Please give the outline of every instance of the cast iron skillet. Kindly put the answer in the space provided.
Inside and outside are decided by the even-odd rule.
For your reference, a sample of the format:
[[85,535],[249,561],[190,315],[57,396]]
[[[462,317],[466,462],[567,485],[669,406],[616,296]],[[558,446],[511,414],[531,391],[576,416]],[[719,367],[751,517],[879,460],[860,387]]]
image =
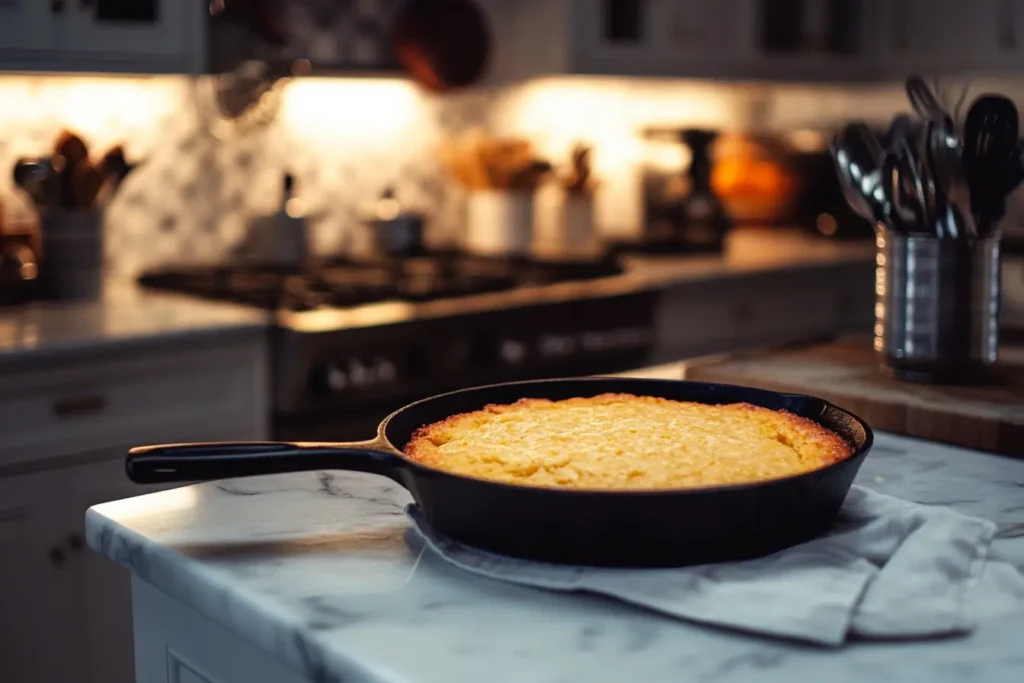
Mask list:
[[[441,533],[469,545],[501,554],[551,562],[603,566],[674,566],[741,559],[767,554],[810,538],[826,530],[833,521],[872,443],[872,430],[859,418],[821,399],[729,385],[685,381],[609,378],[581,378],[499,384],[447,393],[410,404],[384,419],[374,440],[352,443],[217,443],[150,446],[132,449],[126,460],[127,476],[137,483],[183,482],[297,471],[337,469],[375,473],[391,478],[409,491],[428,522]],[[401,452],[416,428],[493,403],[508,404],[525,397],[557,399],[594,396],[608,391],[714,404],[745,402],[773,409],[784,409],[817,422],[844,437],[856,449],[849,458],[820,470],[770,482],[709,488],[656,491],[586,491],[519,486],[471,478],[432,469],[405,458]]]

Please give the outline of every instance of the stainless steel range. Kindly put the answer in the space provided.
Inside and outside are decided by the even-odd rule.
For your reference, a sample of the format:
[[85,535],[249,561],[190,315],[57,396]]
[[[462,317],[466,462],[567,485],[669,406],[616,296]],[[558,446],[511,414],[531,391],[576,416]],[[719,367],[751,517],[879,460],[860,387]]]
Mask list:
[[419,397],[465,386],[512,380],[621,371],[644,364],[653,349],[656,293],[632,285],[614,256],[594,261],[541,260],[526,258],[484,258],[453,251],[427,253],[375,261],[329,260],[301,270],[249,264],[166,268],[143,273],[139,283],[147,287],[259,307],[268,311],[275,322],[272,337],[273,434],[277,439],[347,439],[364,437],[386,413]]

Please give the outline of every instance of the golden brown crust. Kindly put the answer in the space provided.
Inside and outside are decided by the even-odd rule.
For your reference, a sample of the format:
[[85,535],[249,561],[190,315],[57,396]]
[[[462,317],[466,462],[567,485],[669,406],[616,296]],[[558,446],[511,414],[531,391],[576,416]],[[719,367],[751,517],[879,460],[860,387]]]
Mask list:
[[572,398],[560,401],[526,398],[507,405],[488,405],[480,410],[456,415],[416,430],[404,450],[406,456],[425,465],[467,476],[532,486],[601,489],[655,490],[712,486],[770,480],[819,469],[850,456],[853,449],[843,438],[810,420],[785,411],[777,411],[746,404],[709,405],[651,397],[609,393],[587,398]]

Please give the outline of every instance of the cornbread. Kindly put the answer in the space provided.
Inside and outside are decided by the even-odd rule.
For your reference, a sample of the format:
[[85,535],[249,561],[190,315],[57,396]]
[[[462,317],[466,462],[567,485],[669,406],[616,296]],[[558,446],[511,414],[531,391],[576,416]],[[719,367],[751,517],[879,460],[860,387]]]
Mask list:
[[478,411],[457,415],[417,430],[405,448],[405,455],[423,465],[467,476],[529,486],[587,489],[670,489],[713,486],[772,480],[818,469],[848,457],[853,449],[842,437],[803,417],[746,404],[711,405],[624,394],[605,394],[593,397],[562,400],[522,399],[511,405],[489,405]]

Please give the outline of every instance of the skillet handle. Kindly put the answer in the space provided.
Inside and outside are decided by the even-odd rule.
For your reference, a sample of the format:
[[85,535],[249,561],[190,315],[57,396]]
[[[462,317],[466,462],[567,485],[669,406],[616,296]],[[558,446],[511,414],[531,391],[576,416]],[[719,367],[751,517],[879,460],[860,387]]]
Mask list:
[[342,443],[232,442],[153,445],[134,448],[129,451],[125,464],[127,477],[135,483],[156,483],[189,482],[291,472],[335,469],[380,474],[402,483],[399,477],[404,461],[379,439],[365,442]]

